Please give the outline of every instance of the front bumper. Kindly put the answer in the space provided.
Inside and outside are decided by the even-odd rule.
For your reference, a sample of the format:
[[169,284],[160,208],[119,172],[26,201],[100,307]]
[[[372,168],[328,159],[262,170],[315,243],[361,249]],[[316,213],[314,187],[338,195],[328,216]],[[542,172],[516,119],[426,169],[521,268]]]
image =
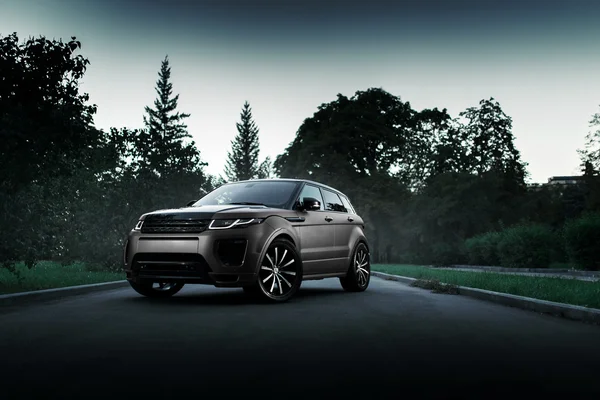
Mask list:
[[124,265],[127,279],[131,281],[153,281],[210,284],[219,287],[239,287],[254,283],[257,276],[259,259],[264,247],[275,230],[266,223],[245,227],[222,230],[207,230],[201,233],[191,234],[146,234],[134,230],[130,232],[124,251]]

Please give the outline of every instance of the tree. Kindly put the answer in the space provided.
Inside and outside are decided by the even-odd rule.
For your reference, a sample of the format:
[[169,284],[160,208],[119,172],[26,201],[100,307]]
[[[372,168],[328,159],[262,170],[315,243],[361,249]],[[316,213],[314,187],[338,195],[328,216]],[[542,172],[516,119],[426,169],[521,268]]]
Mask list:
[[504,113],[499,104],[493,97],[487,100],[481,100],[478,107],[471,107],[459,114],[462,118],[466,119],[466,123],[458,128],[463,132],[459,134],[460,140],[467,143],[467,154],[461,155],[465,161],[460,163],[469,171],[481,175],[487,172],[493,172],[504,176],[507,180],[523,186],[527,174],[526,169],[527,164],[521,161],[520,152],[516,149],[512,132],[512,119]]
[[[300,127],[294,140],[275,161],[275,169],[280,176],[294,176],[338,183],[341,176],[350,179],[361,177],[373,177],[381,174],[388,175],[395,169],[402,170],[413,162],[418,163],[418,159],[411,151],[419,147],[421,138],[413,134],[414,116],[416,112],[399,98],[379,88],[372,88],[365,91],[357,91],[351,99],[338,93],[337,100],[321,105],[312,117],[306,119]],[[409,169],[401,174],[405,180],[412,181],[413,177],[408,173]]]
[[598,112],[593,115],[591,120],[589,121],[589,125],[592,130],[586,135],[584,149],[579,149],[578,151],[581,161],[582,172],[588,176],[598,175],[600,168],[600,112]]
[[262,163],[261,163],[259,167],[258,178],[263,179],[275,178],[275,172],[273,168],[273,164],[270,157],[268,155]]
[[413,161],[405,164],[403,170],[406,181],[407,177],[412,183],[411,187],[422,189],[431,179],[440,174],[448,172],[458,172],[462,170],[464,146],[461,141],[454,123],[446,109],[440,111],[436,108],[423,110],[414,114],[414,122],[412,126],[413,148],[407,156],[406,162],[409,154]]
[[102,132],[93,127],[93,118],[97,106],[88,104],[89,96],[79,91],[79,84],[89,64],[87,59],[75,53],[82,45],[74,36],[66,43],[61,40],[49,40],[42,36],[19,42],[17,33],[0,38],[0,150],[0,203],[3,209],[0,215],[0,262],[10,269],[16,261],[25,261],[32,267],[37,260],[52,257],[60,252],[64,242],[64,233],[68,229],[76,193],[82,190],[81,182],[95,185],[114,160]]
[[95,149],[101,140],[101,133],[93,127],[93,116],[96,112],[96,106],[88,104],[89,94],[79,92],[79,82],[90,62],[81,55],[74,55],[75,51],[81,48],[81,44],[74,36],[67,44],[61,40],[49,40],[42,36],[19,43],[17,33],[0,38],[0,125],[0,172],[3,190],[16,191],[34,181],[41,182],[46,178],[69,174],[79,168],[90,168],[88,149]]
[[591,211],[600,211],[600,112],[596,112],[592,117],[589,123],[591,130],[585,137],[585,148],[577,150],[581,160],[581,169],[583,173],[585,182],[585,196],[586,210]]
[[447,173],[458,173],[472,171],[472,163],[469,159],[468,154],[468,138],[465,130],[460,129],[460,124],[455,120],[443,120],[444,128],[439,131],[435,137],[432,147],[432,155],[430,172],[428,179],[433,179],[439,175]]
[[259,165],[259,130],[254,121],[250,104],[246,101],[243,106],[241,114],[241,121],[236,124],[238,133],[231,143],[232,147],[228,154],[225,169],[226,177],[231,181],[235,181],[267,177],[270,172],[270,160],[268,159]]
[[135,132],[133,151],[135,169],[154,173],[159,176],[180,175],[186,173],[195,173],[203,175],[203,167],[208,165],[201,161],[201,155],[187,130],[187,125],[183,122],[190,114],[177,112],[179,95],[173,95],[173,86],[170,81],[171,71],[167,55],[161,64],[155,89],[158,96],[154,102],[154,108],[146,106],[144,120],[145,129]]

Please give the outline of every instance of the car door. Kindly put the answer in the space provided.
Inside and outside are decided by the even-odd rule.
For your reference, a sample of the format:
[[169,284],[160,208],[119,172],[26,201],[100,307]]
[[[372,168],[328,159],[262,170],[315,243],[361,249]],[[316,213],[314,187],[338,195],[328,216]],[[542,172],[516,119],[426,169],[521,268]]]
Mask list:
[[322,190],[325,203],[325,210],[328,211],[333,219],[331,222],[334,227],[334,247],[332,257],[334,260],[334,268],[335,272],[345,272],[348,268],[351,249],[352,244],[350,242],[355,222],[356,217],[349,207],[344,204],[343,196],[333,191],[323,188]]
[[333,261],[334,243],[334,237],[335,231],[333,226],[328,219],[323,206],[323,198],[318,187],[307,183],[303,188],[299,196],[298,200],[301,204],[303,198],[308,197],[317,199],[321,204],[320,210],[312,211],[303,211],[299,212],[299,216],[305,219],[298,226],[301,243],[301,256],[303,261],[304,275],[328,274],[335,270]]

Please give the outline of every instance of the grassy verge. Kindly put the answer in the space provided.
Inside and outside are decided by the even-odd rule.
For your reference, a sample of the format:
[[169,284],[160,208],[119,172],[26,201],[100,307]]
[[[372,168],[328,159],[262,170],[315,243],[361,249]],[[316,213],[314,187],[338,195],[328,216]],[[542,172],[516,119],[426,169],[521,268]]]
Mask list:
[[65,287],[122,280],[125,279],[124,273],[99,271],[95,268],[91,268],[82,263],[75,263],[63,266],[59,262],[39,262],[34,268],[29,269],[23,264],[16,265],[22,279],[18,279],[15,275],[3,268],[0,268],[0,294],[4,294],[46,289]]
[[375,264],[371,267],[374,271],[426,280],[438,280],[444,283],[475,288],[557,302],[600,309],[600,282],[594,282],[571,279],[565,279],[557,277],[539,277],[511,275],[489,272],[476,272],[441,270],[421,266],[409,265],[399,265]]

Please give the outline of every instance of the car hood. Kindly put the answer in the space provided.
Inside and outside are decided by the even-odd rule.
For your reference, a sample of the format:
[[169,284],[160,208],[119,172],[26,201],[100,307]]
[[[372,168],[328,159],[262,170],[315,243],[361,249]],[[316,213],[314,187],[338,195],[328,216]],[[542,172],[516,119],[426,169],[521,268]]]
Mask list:
[[275,214],[280,215],[289,213],[296,214],[292,211],[262,206],[246,205],[208,205],[206,206],[199,206],[174,209],[163,209],[144,214],[139,218],[142,220],[151,220],[164,219],[175,220],[198,219],[225,219],[230,218],[234,219],[241,218],[264,218]]

